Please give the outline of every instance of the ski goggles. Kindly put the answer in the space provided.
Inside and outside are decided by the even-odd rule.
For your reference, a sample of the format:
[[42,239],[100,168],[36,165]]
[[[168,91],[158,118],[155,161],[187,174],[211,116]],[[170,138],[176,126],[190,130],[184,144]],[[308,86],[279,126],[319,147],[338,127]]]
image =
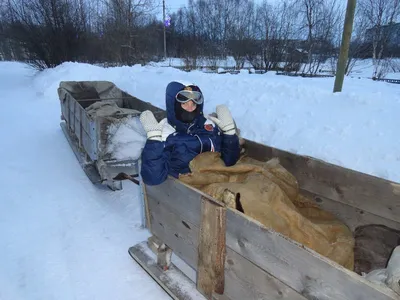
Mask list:
[[176,101],[181,103],[185,103],[191,100],[198,105],[202,104],[204,100],[202,93],[198,91],[194,91],[182,90],[177,93],[175,99],[176,97]]

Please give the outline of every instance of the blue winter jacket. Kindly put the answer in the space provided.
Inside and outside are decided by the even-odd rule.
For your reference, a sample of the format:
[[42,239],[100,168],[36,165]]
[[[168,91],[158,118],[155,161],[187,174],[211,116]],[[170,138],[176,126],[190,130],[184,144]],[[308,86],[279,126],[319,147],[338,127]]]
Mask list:
[[166,93],[166,107],[168,123],[174,127],[176,132],[169,135],[165,142],[151,140],[147,140],[142,153],[142,158],[141,175],[144,183],[148,185],[158,185],[165,181],[169,175],[178,178],[180,174],[185,174],[190,172],[189,163],[194,157],[203,152],[212,151],[221,152],[221,157],[227,166],[233,165],[238,161],[240,153],[239,140],[237,135],[225,135],[219,130],[217,126],[205,126],[206,119],[203,114],[203,107],[204,101],[200,106],[200,114],[191,124],[187,124],[180,121],[175,117],[174,103],[177,92],[183,89],[184,85],[178,82],[172,82],[167,86]]

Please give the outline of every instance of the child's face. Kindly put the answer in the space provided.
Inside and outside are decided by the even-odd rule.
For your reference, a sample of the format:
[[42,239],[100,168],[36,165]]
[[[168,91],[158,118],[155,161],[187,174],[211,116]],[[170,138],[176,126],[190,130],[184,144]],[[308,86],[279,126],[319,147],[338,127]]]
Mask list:
[[185,110],[189,112],[192,112],[196,109],[197,105],[191,100],[189,100],[189,101],[185,103],[181,103],[181,107]]

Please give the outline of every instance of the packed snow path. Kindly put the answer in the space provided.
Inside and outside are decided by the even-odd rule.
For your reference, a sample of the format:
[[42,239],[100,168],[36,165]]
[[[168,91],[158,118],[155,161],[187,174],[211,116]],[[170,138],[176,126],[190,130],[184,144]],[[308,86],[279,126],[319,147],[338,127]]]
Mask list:
[[128,253],[128,248],[147,238],[148,233],[140,228],[140,216],[137,186],[130,182],[124,182],[124,190],[120,192],[100,190],[93,186],[81,169],[59,126],[60,116],[56,94],[51,98],[45,98],[32,87],[32,71],[26,70],[17,65],[2,63],[0,67],[0,85],[2,109],[0,111],[0,133],[2,138],[0,153],[2,164],[0,171],[1,188],[0,215],[0,300],[39,300],[128,299],[170,299],[159,286],[132,260]]

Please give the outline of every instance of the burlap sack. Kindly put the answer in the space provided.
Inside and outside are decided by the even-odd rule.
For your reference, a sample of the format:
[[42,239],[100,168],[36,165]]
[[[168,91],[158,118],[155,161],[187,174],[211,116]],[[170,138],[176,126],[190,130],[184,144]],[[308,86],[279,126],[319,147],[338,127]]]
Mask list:
[[354,255],[353,251],[354,241],[350,230],[330,213],[322,210],[313,202],[300,194],[296,178],[280,165],[278,159],[273,159],[267,162],[262,162],[247,158],[243,158],[234,166],[226,167],[221,159],[219,153],[207,152],[196,157],[190,164],[191,174],[180,176],[180,180],[199,189],[230,207],[236,208],[235,198],[239,198],[245,214],[253,218],[268,227],[312,249],[351,270],[354,268]]

